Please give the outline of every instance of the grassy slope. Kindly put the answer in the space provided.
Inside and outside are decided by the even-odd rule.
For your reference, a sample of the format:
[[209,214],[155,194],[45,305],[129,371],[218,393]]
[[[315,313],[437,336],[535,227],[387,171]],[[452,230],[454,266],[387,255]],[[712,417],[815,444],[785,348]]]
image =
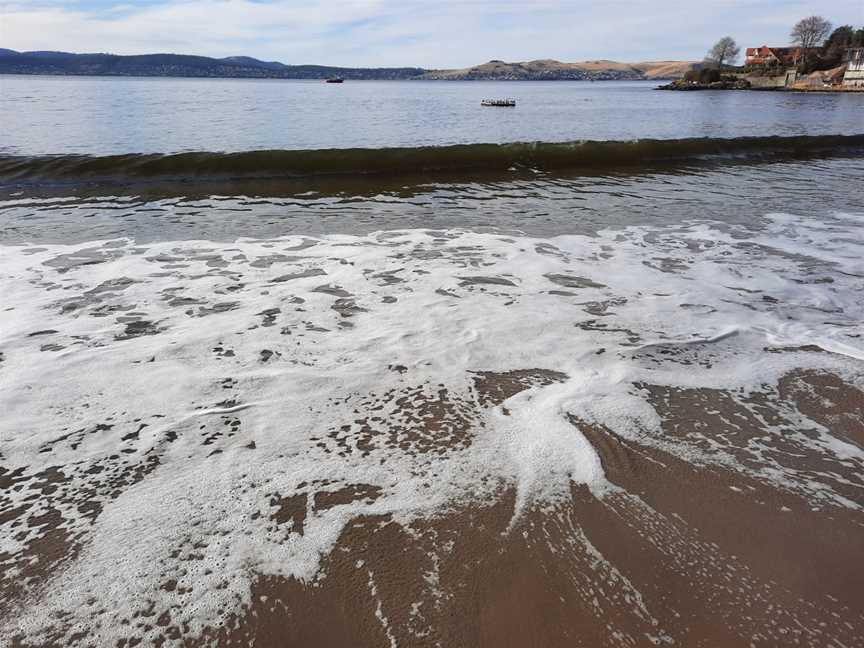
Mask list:
[[622,72],[637,71],[649,78],[675,78],[680,77],[693,66],[693,62],[678,61],[641,62],[632,64],[606,60],[600,60],[568,63],[547,59],[533,61],[510,63],[499,61],[493,61],[469,68],[450,70],[430,70],[426,77],[440,79],[451,79],[469,76],[521,76],[527,73],[546,73],[574,71],[593,72]]

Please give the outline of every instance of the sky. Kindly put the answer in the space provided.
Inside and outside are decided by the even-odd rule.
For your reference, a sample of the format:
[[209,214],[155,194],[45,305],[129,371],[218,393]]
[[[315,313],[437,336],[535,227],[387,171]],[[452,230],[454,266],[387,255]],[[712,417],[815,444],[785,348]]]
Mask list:
[[130,54],[165,52],[219,57],[244,55],[291,64],[315,64],[357,66],[416,66],[428,68],[462,68],[494,59],[517,61],[547,58],[569,61],[607,59],[630,62],[653,60],[700,60],[718,38],[730,34],[742,47],[787,44],[789,31],[798,19],[818,13],[834,23],[864,26],[864,0],[435,0],[77,0],[0,0],[0,47],[18,50],[52,50]]

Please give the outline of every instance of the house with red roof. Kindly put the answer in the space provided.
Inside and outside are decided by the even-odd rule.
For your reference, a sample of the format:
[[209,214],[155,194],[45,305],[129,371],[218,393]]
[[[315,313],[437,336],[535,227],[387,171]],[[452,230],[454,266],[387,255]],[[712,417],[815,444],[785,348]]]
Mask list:
[[760,47],[747,48],[746,53],[745,65],[752,66],[783,66],[788,67],[797,65],[801,60],[805,54],[810,55],[815,53],[819,50],[816,48],[805,49],[800,47],[771,47],[764,45]]

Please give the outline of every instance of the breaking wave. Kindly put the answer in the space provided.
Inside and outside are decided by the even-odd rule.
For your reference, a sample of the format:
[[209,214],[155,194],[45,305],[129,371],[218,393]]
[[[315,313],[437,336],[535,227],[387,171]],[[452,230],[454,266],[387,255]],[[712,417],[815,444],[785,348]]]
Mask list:
[[432,147],[366,149],[264,150],[230,153],[208,152],[189,152],[170,154],[135,154],[104,156],[72,155],[33,156],[0,156],[0,183],[23,181],[127,178],[194,177],[299,177],[351,174],[396,174],[459,171],[503,171],[515,168],[546,170],[574,168],[606,169],[629,168],[667,163],[684,163],[718,159],[779,159],[823,155],[855,155],[864,152],[864,134],[849,135],[781,137],[703,138],[661,140],[647,139],[628,141],[581,141],[562,143],[544,143],[473,144]]

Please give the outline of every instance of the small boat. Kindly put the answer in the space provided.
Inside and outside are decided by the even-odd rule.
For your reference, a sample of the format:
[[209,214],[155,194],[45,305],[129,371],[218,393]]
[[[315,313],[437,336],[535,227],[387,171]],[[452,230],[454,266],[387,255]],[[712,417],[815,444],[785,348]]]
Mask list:
[[504,107],[516,107],[516,99],[485,99],[481,101],[481,106]]
[[340,84],[344,82],[344,78],[334,77],[332,78],[328,78],[326,79],[326,83],[340,83]]

